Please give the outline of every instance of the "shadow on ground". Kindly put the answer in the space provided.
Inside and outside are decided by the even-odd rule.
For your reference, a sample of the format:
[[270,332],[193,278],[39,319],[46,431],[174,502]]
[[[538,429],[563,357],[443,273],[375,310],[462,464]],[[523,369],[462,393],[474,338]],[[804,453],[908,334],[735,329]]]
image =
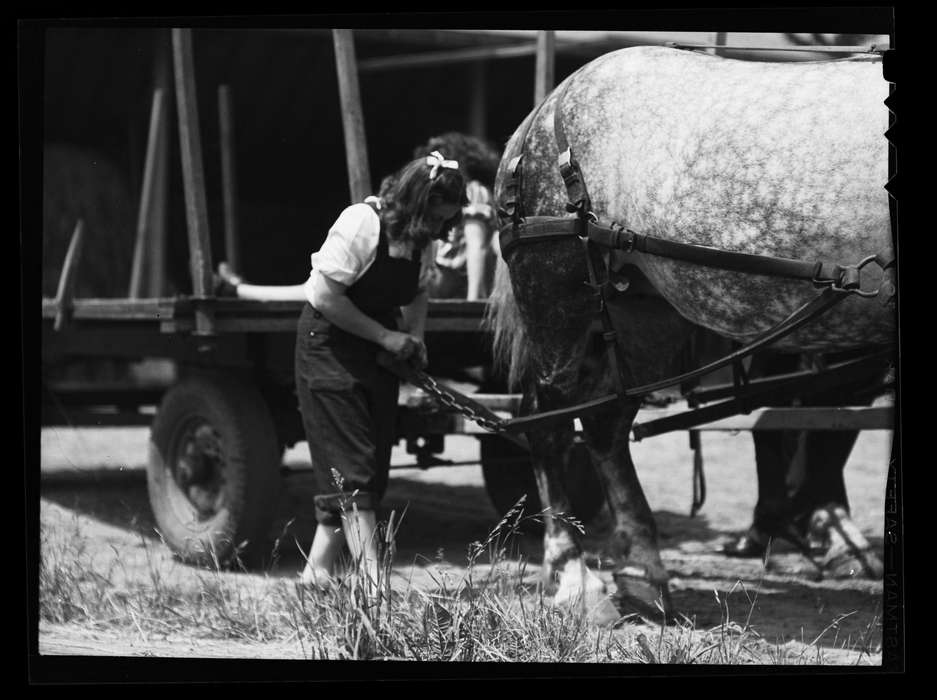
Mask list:
[[[837,587],[833,589],[812,585],[806,582],[792,580],[783,582],[750,583],[745,592],[736,584],[725,583],[707,588],[685,588],[672,591],[672,600],[678,610],[693,611],[691,621],[697,630],[726,629],[731,641],[733,631],[722,626],[725,619],[743,626],[749,620],[751,628],[767,642],[781,644],[792,641],[829,648],[865,648],[872,652],[879,651],[882,639],[882,593],[865,587],[855,588]],[[719,591],[720,600],[718,604],[714,591]]]

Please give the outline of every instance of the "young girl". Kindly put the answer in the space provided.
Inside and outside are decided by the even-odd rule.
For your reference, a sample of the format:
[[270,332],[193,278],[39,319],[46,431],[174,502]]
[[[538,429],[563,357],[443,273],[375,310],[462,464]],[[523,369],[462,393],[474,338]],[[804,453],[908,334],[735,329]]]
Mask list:
[[[399,380],[377,362],[380,351],[425,367],[427,359],[423,337],[427,306],[426,288],[432,272],[432,240],[444,237],[459,220],[466,201],[465,184],[457,163],[436,152],[408,163],[396,176],[385,180],[381,195],[347,207],[333,224],[321,249],[311,256],[312,272],[305,285],[278,287],[249,285],[228,274],[239,298],[263,300],[301,299],[307,301],[298,323],[295,359],[295,382],[316,480],[315,512],[318,525],[301,580],[308,584],[326,582],[346,541],[354,560],[363,561],[372,580],[377,579],[376,510],[387,486],[391,449],[395,441],[395,425]],[[341,492],[333,479],[332,469],[340,474]]]
[[467,205],[463,209],[461,225],[453,227],[437,246],[435,258],[436,269],[430,288],[430,296],[436,298],[462,298],[470,300],[482,300],[487,298],[491,291],[497,253],[497,219],[492,193],[500,158],[499,152],[489,143],[481,139],[458,132],[448,132],[431,138],[423,145],[414,149],[413,158],[424,156],[434,151],[441,151],[458,160],[466,178]]

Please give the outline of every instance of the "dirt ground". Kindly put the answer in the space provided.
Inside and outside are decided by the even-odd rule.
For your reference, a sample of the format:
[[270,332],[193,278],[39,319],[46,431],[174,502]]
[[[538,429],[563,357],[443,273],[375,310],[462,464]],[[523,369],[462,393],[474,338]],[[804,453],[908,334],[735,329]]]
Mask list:
[[[658,522],[663,559],[671,573],[674,604],[702,630],[717,626],[724,615],[713,592],[728,601],[731,619],[744,623],[751,607],[751,625],[764,639],[781,644],[819,644],[831,659],[851,660],[836,649],[861,638],[881,647],[882,580],[813,580],[813,568],[800,554],[779,547],[765,568],[760,560],[733,560],[716,553],[722,542],[748,525],[757,492],[751,435],[710,432],[702,434],[708,492],[705,508],[694,518],[690,518],[692,455],[685,432],[657,437],[632,445],[641,480]],[[49,429],[42,429],[40,498],[43,523],[67,525],[78,517],[82,531],[99,548],[120,552],[131,574],[145,576],[146,565],[140,556],[141,541],[155,551],[166,550],[156,537],[146,491],[145,467],[147,428]],[[393,469],[384,511],[404,515],[398,535],[396,575],[401,583],[432,589],[444,571],[457,575],[464,569],[468,544],[485,538],[500,518],[486,495],[479,465]],[[300,650],[240,644],[149,642],[128,631],[126,639],[115,640],[74,626],[42,624],[39,637],[40,654],[173,655],[185,646],[187,656],[295,658]],[[891,437],[890,431],[862,432],[845,470],[854,520],[881,556],[883,540],[884,498]],[[285,533],[279,563],[268,576],[295,577],[304,563],[297,548],[307,546],[314,526],[306,445],[300,442],[285,455],[283,485],[271,534]],[[529,560],[527,577],[536,581],[543,550],[539,537],[531,531],[517,541],[518,552]],[[461,462],[478,458],[477,440],[467,436],[449,437],[443,458]],[[395,449],[393,463],[397,467],[414,464],[402,445]],[[594,553],[600,534],[589,532],[585,546]],[[611,572],[600,569],[600,575],[611,584]],[[188,567],[179,563],[175,570],[186,576]],[[752,609],[748,597],[758,592]]]

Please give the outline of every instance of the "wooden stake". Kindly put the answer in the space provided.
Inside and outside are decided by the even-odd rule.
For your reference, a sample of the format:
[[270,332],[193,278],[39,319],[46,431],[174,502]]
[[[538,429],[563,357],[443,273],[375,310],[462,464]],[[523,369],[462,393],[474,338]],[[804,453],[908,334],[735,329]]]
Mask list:
[[153,95],[143,179],[141,189],[140,205],[138,213],[136,235],[128,295],[132,300],[140,297],[143,285],[144,261],[147,244],[155,184],[154,176],[158,150],[161,122],[163,118],[163,90],[155,89]]
[[540,30],[537,35],[534,106],[540,104],[554,87],[555,45],[555,32],[551,30]]
[[[206,299],[212,291],[212,260],[199,126],[191,31],[187,29],[172,28],[172,36],[180,142],[190,255],[190,263],[194,299]],[[196,335],[212,335],[212,317],[210,309],[200,304],[196,306]]]
[[219,118],[222,165],[222,180],[225,228],[225,253],[226,259],[234,271],[241,272],[239,252],[236,203],[237,199],[237,188],[234,157],[233,114],[230,89],[226,84],[218,87]]
[[[726,44],[727,36],[727,32],[716,32],[714,36],[714,44],[717,46],[721,46]],[[722,56],[723,50],[719,48],[713,48],[712,51],[713,55]]]
[[470,88],[469,92],[471,101],[468,112],[469,116],[469,123],[468,132],[472,135],[482,139],[486,139],[486,125],[487,99],[485,65],[485,61],[478,61],[470,65]]
[[333,33],[343,126],[351,202],[360,202],[371,193],[371,183],[363,118],[352,30],[344,29],[332,29]]
[[55,331],[61,331],[67,326],[70,320],[72,311],[72,302],[74,295],[74,286],[77,266],[81,256],[83,242],[84,228],[83,220],[79,220],[73,232],[63,265],[56,296],[56,313],[53,326]]
[[163,91],[163,117],[160,121],[153,178],[154,184],[150,209],[151,219],[148,223],[147,250],[145,254],[146,295],[151,298],[164,297],[166,286],[166,252],[168,236],[168,220],[167,213],[169,182],[170,126],[171,122],[169,117],[173,108],[171,41],[170,31],[162,30],[157,35],[154,81],[155,86]]

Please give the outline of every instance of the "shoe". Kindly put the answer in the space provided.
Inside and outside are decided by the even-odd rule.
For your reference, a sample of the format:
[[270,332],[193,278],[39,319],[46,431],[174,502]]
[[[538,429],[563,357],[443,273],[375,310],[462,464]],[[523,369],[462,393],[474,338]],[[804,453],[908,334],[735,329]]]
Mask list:
[[725,544],[722,549],[722,553],[727,556],[739,558],[760,558],[764,556],[767,550],[767,546],[769,537],[753,526],[745,533],[736,539]]
[[794,523],[788,523],[782,527],[770,530],[760,528],[753,525],[748,531],[733,542],[726,543],[722,550],[723,554],[733,557],[746,558],[764,557],[768,549],[769,541],[774,540],[784,541],[794,546],[801,554],[809,555],[810,548],[806,540],[800,533]]

